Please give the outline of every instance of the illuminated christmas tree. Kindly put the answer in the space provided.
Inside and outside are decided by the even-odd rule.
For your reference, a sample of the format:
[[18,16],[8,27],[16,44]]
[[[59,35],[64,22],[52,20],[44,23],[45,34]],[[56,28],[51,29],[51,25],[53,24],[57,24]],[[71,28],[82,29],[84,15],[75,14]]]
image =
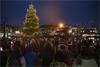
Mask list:
[[39,34],[39,19],[36,13],[36,10],[32,4],[30,4],[27,10],[27,14],[26,14],[23,28],[23,34],[25,38],[33,38],[34,36],[38,36]]

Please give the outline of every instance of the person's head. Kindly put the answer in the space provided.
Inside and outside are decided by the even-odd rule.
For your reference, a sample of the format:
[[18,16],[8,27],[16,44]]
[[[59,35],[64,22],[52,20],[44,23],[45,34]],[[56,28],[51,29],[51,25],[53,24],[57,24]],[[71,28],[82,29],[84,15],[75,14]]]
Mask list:
[[61,45],[60,47],[61,51],[67,52],[68,50],[68,46],[64,45]]
[[16,44],[12,41],[11,44],[10,48],[12,52],[14,52],[18,50],[18,48]]
[[64,47],[66,46],[62,45],[60,47],[62,50],[66,48]]
[[14,51],[15,49],[15,47],[13,43],[12,43],[10,47],[11,51]]
[[17,40],[15,41],[15,45],[19,47],[20,46],[20,42],[21,41]]

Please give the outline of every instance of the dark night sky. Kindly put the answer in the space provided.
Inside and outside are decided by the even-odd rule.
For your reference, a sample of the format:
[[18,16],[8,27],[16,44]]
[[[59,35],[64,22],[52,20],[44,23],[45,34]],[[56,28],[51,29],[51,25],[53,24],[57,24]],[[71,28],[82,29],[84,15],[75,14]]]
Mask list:
[[33,1],[35,0],[31,1],[32,0],[27,1],[29,0],[25,1],[26,0],[21,1],[17,0],[12,1],[10,0],[11,1],[4,0],[6,1],[1,0],[3,1],[0,1],[1,2],[1,6],[0,23],[4,21],[5,19],[6,21],[6,23],[11,24],[22,26],[25,18],[26,11],[28,7],[28,5],[32,2],[35,7],[37,11],[37,15],[38,15],[40,20],[39,21],[40,24],[45,24],[60,23],[58,22],[62,21],[68,24],[72,25],[81,24],[83,26],[87,26],[85,27],[91,26],[95,26],[100,25],[99,21],[96,21],[94,20],[100,18],[99,14],[100,10],[99,12],[100,5],[99,4],[100,2],[96,1],[59,1],[61,0],[57,1],[38,1],[40,0],[36,1],[37,0]]

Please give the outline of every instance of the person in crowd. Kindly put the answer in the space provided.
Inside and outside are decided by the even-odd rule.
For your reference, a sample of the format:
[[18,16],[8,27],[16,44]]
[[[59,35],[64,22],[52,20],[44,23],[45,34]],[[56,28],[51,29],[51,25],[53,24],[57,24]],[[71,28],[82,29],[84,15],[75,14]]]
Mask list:
[[10,53],[8,59],[7,63],[7,67],[15,67],[15,66],[19,67],[23,67],[23,64],[21,62],[22,55],[21,51],[18,46],[20,46],[20,42],[19,41],[15,41],[17,42],[11,44],[11,51],[8,53]]
[[45,66],[49,67],[51,62],[52,62],[54,54],[53,48],[51,43],[48,41],[44,44],[44,45],[41,51],[41,55],[43,60],[42,62],[42,66],[44,67]]
[[[66,51],[65,60],[66,58],[65,63],[70,67],[72,67],[73,63],[75,57],[73,57],[77,54],[74,52],[74,53],[70,50],[68,44],[66,47]],[[73,50],[74,50],[74,49],[73,48]]]
[[26,62],[26,67],[32,67],[36,66],[37,61],[38,59],[38,55],[35,50],[35,47],[33,50],[33,47],[31,45],[35,43],[32,43],[26,47],[26,51],[24,55]]
[[72,67],[74,60],[77,56],[78,52],[77,48],[76,43],[74,40],[70,39],[68,40],[67,41],[66,46],[68,46],[68,49],[66,54],[67,58],[66,63],[69,67]]
[[74,61],[73,67],[81,67],[82,63],[82,61],[81,54],[79,54]]
[[55,62],[54,66],[57,67],[61,67],[59,66],[66,67],[67,66],[65,62],[66,60],[67,62],[67,58],[68,58],[66,53],[66,49],[65,45],[59,45],[57,48],[56,54],[55,57]]
[[82,49],[83,49],[82,52],[82,58],[87,59],[91,59],[93,55],[92,54],[90,49],[90,45],[91,45],[89,40],[83,40],[82,44],[83,42]]
[[7,54],[7,50],[9,49],[9,45],[8,42],[9,42],[7,38],[4,36],[3,36],[0,41],[0,66],[2,67],[6,67],[8,57]]
[[75,63],[77,64],[72,66],[77,67],[79,66],[80,67],[96,67],[97,66],[95,61],[93,57],[94,56],[93,53],[92,54],[90,47],[91,49],[90,44],[91,46],[91,41],[87,40],[86,42],[86,40],[81,42],[84,44],[82,44],[83,48],[82,46],[82,51],[80,53],[77,57]]
[[97,64],[98,67],[100,67],[100,42],[97,41],[96,43],[95,50],[95,60]]
[[3,48],[0,46],[0,66],[2,67],[6,67],[7,59],[7,55]]
[[77,49],[77,44],[76,46],[77,43],[75,41],[71,40],[70,42],[69,40],[67,46],[68,44],[68,48],[72,57],[75,58],[76,58],[78,52]]
[[26,50],[25,47],[25,42],[22,38],[20,41],[20,47],[19,47],[22,53],[22,55],[24,55]]

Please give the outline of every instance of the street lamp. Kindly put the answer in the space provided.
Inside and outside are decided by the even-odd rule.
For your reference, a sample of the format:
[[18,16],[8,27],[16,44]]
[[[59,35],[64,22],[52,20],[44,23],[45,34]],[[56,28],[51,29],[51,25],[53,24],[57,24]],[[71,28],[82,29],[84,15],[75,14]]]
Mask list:
[[59,28],[64,28],[64,24],[62,23],[60,23],[59,26]]

